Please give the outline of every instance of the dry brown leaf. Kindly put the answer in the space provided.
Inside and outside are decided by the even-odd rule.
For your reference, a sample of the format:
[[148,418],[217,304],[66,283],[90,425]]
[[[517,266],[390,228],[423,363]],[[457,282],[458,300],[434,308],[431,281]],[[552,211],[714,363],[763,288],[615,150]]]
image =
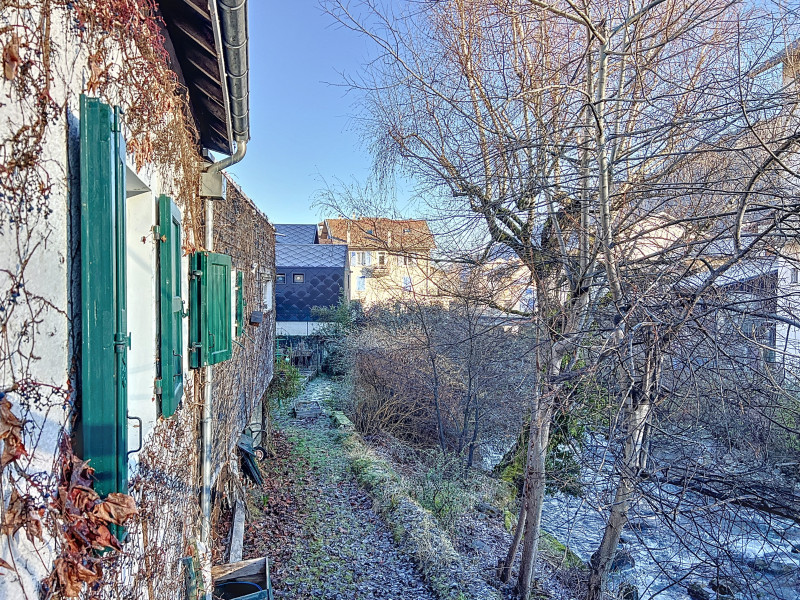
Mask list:
[[17,35],[13,35],[10,41],[5,47],[3,51],[3,59],[4,75],[7,80],[12,80],[16,77],[18,69],[21,63],[21,58],[19,52],[19,39]]
[[92,541],[92,547],[98,550],[102,550],[110,547],[121,551],[121,546],[118,540],[110,531],[108,527],[102,524],[96,526],[94,533],[94,538]]
[[101,502],[99,496],[96,491],[90,488],[81,486],[76,486],[68,493],[67,498],[74,508],[81,512],[88,512]]
[[27,455],[27,452],[21,439],[13,434],[8,434],[4,440],[4,445],[2,455],[0,455],[0,466],[4,466],[19,459],[22,455]]
[[105,501],[95,506],[92,511],[93,515],[102,520],[120,525],[124,524],[130,518],[138,514],[138,510],[134,500],[130,495],[119,493],[110,493]]
[[10,537],[14,535],[24,524],[24,520],[25,504],[24,500],[17,490],[13,488],[8,506],[5,512],[2,527],[3,533]]
[[5,569],[11,571],[15,570],[14,569],[9,563],[1,558],[0,559],[0,568]]
[[89,65],[91,74],[87,83],[87,90],[89,93],[93,93],[99,89],[102,77],[104,72],[97,58],[93,56],[89,58]]
[[72,454],[71,461],[69,468],[70,470],[69,482],[70,480],[70,489],[74,486],[81,486],[87,488],[92,486],[94,469],[90,467],[88,461],[84,461]]
[[0,440],[4,440],[4,446],[2,454],[0,457],[0,466],[4,466],[16,460],[27,453],[22,440],[23,422],[13,414],[11,402],[4,398],[0,401]]

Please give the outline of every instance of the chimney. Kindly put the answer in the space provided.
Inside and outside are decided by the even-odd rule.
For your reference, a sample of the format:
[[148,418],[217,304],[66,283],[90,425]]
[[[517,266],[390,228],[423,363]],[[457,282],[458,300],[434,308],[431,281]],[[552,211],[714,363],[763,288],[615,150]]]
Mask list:
[[346,242],[348,246],[350,245],[351,241],[351,223],[348,219],[347,225]]

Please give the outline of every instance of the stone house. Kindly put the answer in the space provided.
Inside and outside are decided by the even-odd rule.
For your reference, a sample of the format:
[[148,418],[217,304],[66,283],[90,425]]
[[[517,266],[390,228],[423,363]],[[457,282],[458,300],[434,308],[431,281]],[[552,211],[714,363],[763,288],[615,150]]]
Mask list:
[[[225,468],[234,468],[236,442],[272,378],[274,342],[274,228],[254,204],[221,170],[243,158],[249,137],[246,0],[156,0],[56,0],[47,3],[13,4],[0,10],[3,69],[0,85],[0,439],[2,445],[0,523],[0,598],[72,597],[184,598],[185,573],[196,570],[205,589],[209,589],[212,491]],[[215,163],[211,153],[230,156]]]

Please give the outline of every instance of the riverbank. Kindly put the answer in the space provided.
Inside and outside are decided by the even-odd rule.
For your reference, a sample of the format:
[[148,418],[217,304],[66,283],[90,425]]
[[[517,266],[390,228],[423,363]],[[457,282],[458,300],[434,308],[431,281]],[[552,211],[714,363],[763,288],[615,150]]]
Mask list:
[[[365,443],[341,415],[331,418],[340,404],[342,390],[333,381],[320,377],[308,383],[299,396],[284,402],[274,414],[273,454],[261,464],[265,485],[247,490],[249,515],[245,530],[244,557],[269,556],[276,598],[343,600],[385,598],[484,600],[514,598],[512,585],[501,586],[495,575],[497,560],[506,553],[512,537],[507,529],[508,513],[493,503],[488,479],[485,494],[470,497],[468,510],[461,511],[450,527],[445,527],[413,497],[413,485],[403,472],[405,466],[386,445]],[[543,595],[565,599],[576,596],[570,590],[570,577],[575,583],[576,570],[561,569],[569,552],[551,538],[544,539],[537,583]],[[317,416],[295,418],[290,407],[308,402],[320,404],[324,410]]]

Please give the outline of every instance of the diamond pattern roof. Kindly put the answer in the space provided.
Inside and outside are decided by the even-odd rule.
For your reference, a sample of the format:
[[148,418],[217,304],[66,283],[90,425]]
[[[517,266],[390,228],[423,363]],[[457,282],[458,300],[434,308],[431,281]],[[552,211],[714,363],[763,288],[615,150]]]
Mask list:
[[303,224],[275,224],[276,234],[276,244],[313,244],[317,243],[317,226],[312,224],[311,225]]
[[276,247],[276,268],[299,267],[336,267],[345,268],[347,255],[347,247],[343,245],[295,244],[278,243]]

